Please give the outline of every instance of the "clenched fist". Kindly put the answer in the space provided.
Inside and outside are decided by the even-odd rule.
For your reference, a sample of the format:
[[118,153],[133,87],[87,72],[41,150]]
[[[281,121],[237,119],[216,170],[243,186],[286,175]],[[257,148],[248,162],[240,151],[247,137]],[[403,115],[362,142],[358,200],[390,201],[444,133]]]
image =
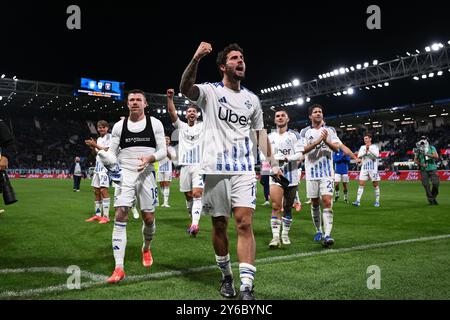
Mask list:
[[168,89],[167,92],[167,96],[170,100],[171,99],[174,97],[174,89]]
[[198,61],[205,56],[211,52],[212,50],[211,44],[210,44],[206,42],[201,42],[194,55],[194,59]]

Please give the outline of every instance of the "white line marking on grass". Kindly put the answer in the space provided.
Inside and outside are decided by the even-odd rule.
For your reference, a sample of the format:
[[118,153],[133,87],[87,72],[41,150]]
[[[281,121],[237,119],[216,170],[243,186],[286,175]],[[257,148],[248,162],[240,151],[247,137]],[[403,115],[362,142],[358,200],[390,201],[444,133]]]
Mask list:
[[[257,264],[271,263],[275,261],[285,261],[292,260],[297,258],[321,255],[335,254],[374,249],[404,244],[410,243],[449,239],[450,234],[436,236],[411,239],[370,244],[347,248],[333,249],[327,249],[319,251],[315,251],[295,254],[284,256],[269,257],[255,260]],[[162,272],[151,274],[131,276],[126,277],[122,282],[127,283],[166,278],[187,274],[215,270],[218,268],[215,264],[210,266],[206,266],[183,270]],[[27,297],[34,296],[46,293],[55,293],[69,290],[66,284],[62,285],[19,291],[6,291],[0,292],[0,298]],[[31,272],[47,272],[59,274],[66,273],[66,268],[50,267],[44,267],[40,268],[8,269],[0,269],[0,274]],[[107,285],[106,281],[107,276],[90,273],[83,270],[81,275],[94,281],[81,283],[81,289],[86,289],[101,285]],[[235,268],[239,264],[236,262],[232,264]]]

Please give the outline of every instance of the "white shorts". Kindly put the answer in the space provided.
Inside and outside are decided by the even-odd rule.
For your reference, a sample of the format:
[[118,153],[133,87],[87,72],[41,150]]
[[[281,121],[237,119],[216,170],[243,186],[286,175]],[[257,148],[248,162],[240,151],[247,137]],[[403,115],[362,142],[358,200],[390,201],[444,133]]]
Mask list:
[[245,207],[255,209],[256,205],[256,186],[257,182],[255,174],[250,175],[206,175],[204,192],[202,199],[203,203],[203,213],[214,217],[224,216],[230,218],[232,209],[236,207]]
[[109,188],[110,184],[109,176],[108,176],[106,172],[95,172],[92,179],[91,186],[95,188]]
[[333,179],[329,178],[328,179],[314,180],[307,180],[306,182],[307,198],[313,199],[320,198],[325,195],[329,195],[332,196],[334,192],[334,183]]
[[158,188],[155,179],[155,171],[145,170],[142,172],[133,171],[122,169],[122,180],[119,188],[116,188],[115,193],[114,207],[119,207],[123,206],[128,207],[134,207],[136,198],[142,211],[146,211],[155,212],[155,208],[158,204]]
[[349,182],[349,178],[348,174],[339,174],[335,173],[334,181],[337,182],[342,182],[347,183]]
[[195,188],[204,188],[203,176],[201,173],[201,169],[200,165],[191,165],[187,166],[182,166],[180,172],[180,192],[187,192],[191,191]]
[[170,181],[168,182],[172,181],[172,172],[162,172],[158,171],[157,176],[157,182],[161,182]]
[[[276,185],[282,187],[282,185],[276,182],[275,181],[272,177],[269,177],[269,185]],[[290,184],[289,187],[294,187],[298,186],[298,184]]]
[[370,179],[372,181],[380,181],[380,177],[378,171],[375,171],[361,170],[359,177],[359,180],[366,181]]

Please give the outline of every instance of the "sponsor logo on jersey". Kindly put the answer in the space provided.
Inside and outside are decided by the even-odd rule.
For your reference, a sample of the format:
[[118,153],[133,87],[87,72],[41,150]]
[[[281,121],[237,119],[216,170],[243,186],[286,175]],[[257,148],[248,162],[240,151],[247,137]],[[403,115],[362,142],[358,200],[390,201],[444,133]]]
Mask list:
[[219,119],[233,124],[238,123],[243,126],[246,126],[248,123],[248,118],[244,116],[240,116],[236,113],[235,113],[231,110],[225,108],[219,107],[218,115]]
[[246,105],[247,109],[251,109],[252,108],[252,104],[251,104],[250,100],[248,100],[245,102],[245,107]]

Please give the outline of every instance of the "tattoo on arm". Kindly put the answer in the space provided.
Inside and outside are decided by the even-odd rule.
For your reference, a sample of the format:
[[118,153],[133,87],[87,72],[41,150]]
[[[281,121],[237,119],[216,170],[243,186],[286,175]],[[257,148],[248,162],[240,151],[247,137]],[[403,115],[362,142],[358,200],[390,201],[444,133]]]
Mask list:
[[181,80],[180,87],[180,92],[187,96],[189,99],[193,100],[197,100],[199,96],[199,89],[193,84],[195,84],[198,66],[198,61],[194,59],[193,58],[183,73]]

